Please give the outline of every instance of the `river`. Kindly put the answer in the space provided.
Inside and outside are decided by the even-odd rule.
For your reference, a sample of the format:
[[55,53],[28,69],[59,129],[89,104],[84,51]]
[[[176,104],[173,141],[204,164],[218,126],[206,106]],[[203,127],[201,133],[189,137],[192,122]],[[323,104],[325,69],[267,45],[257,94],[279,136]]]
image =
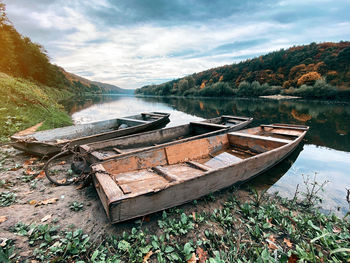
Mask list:
[[274,168],[250,181],[250,185],[258,189],[268,189],[269,194],[278,191],[281,196],[292,198],[298,185],[300,192],[307,192],[305,181],[309,177],[309,190],[316,175],[316,188],[324,182],[329,181],[319,193],[323,200],[320,206],[324,212],[332,211],[339,215],[344,215],[349,209],[349,205],[346,200],[346,188],[350,189],[350,103],[336,102],[290,100],[248,99],[200,99],[140,97],[116,95],[100,95],[67,101],[63,103],[66,109],[72,116],[75,123],[84,123],[136,114],[141,112],[152,111],[170,112],[170,122],[167,127],[183,124],[193,121],[224,115],[249,116],[255,118],[251,126],[262,124],[279,123],[301,124],[308,125],[310,129],[305,138],[305,142],[289,157]]

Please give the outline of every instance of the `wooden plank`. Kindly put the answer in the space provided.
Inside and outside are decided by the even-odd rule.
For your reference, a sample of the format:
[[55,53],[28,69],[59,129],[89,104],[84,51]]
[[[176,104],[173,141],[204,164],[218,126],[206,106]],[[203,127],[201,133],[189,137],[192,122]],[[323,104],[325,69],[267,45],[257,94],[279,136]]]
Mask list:
[[225,125],[217,124],[206,122],[191,122],[191,124],[206,126],[216,127],[217,128],[222,128],[224,129],[229,128]]
[[124,151],[123,151],[115,147],[112,149],[117,153],[122,154],[126,152]]
[[211,170],[211,168],[207,166],[194,161],[188,161],[187,163],[191,166],[201,170],[203,171],[207,171]]
[[141,113],[142,115],[146,115],[158,117],[164,117],[165,115],[154,113]]
[[297,126],[299,127],[291,125],[290,126],[286,125],[273,125],[275,124],[266,125],[262,124],[264,125],[259,125],[264,128],[265,127],[274,128],[289,129],[296,130],[300,130],[304,131],[308,130],[308,127],[307,126],[301,127],[303,126]]
[[265,141],[275,142],[284,143],[290,143],[292,140],[283,139],[270,137],[263,136],[250,134],[246,133],[234,132],[229,133],[230,136],[235,136],[242,137],[242,139],[247,138],[255,139]]
[[226,152],[223,152],[205,163],[205,165],[210,167],[213,169],[217,169],[234,164],[241,161],[242,159],[236,156],[230,154]]
[[130,187],[126,184],[119,184],[118,182],[118,186],[120,187],[124,194],[128,194],[132,193],[132,191]]
[[137,119],[125,118],[118,118],[118,120],[129,122],[144,123],[148,123],[151,121],[146,121]]
[[176,181],[179,179],[176,176],[169,173],[160,166],[155,166],[157,167],[153,167],[152,170],[156,172],[158,174],[162,176],[170,182]]

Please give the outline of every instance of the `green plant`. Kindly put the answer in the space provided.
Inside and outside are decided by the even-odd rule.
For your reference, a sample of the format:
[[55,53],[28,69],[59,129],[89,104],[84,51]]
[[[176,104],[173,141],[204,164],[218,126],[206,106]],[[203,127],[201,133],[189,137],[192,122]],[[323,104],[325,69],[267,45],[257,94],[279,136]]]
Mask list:
[[73,211],[78,211],[82,210],[84,205],[83,204],[83,203],[75,201],[69,204],[69,208]]
[[1,193],[0,194],[0,206],[5,207],[5,206],[9,206],[14,203],[16,202],[16,194],[15,194],[11,192],[3,192]]

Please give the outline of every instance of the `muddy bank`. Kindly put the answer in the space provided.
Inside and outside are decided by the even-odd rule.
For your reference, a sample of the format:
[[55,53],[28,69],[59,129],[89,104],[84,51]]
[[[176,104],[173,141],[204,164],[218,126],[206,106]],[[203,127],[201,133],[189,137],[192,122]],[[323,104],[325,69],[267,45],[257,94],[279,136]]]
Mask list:
[[[105,237],[111,235],[120,236],[124,231],[128,231],[137,225],[136,223],[141,219],[143,223],[143,227],[149,229],[150,233],[159,234],[161,231],[158,226],[158,219],[162,217],[162,212],[157,213],[141,218],[113,225],[108,220],[97,193],[92,185],[79,189],[78,185],[62,186],[57,186],[49,182],[42,171],[45,161],[17,150],[9,146],[0,147],[0,194],[6,196],[15,194],[15,201],[8,206],[0,206],[0,215],[2,219],[0,225],[0,238],[4,239],[13,240],[19,257],[23,259],[31,257],[34,247],[29,246],[27,238],[14,233],[13,228],[16,224],[21,223],[28,225],[50,224],[56,226],[61,230],[72,229],[81,229],[90,236],[91,243],[98,243],[103,241]],[[230,189],[216,193],[217,199],[210,197],[196,201],[196,205],[190,203],[179,207],[187,214],[197,213],[205,211],[209,213],[215,209],[221,208],[224,201],[232,195],[232,191]],[[235,192],[235,196],[239,195],[242,199],[246,199],[247,193],[246,191]],[[82,205],[80,209],[77,204]],[[69,160],[67,157],[67,164]]]

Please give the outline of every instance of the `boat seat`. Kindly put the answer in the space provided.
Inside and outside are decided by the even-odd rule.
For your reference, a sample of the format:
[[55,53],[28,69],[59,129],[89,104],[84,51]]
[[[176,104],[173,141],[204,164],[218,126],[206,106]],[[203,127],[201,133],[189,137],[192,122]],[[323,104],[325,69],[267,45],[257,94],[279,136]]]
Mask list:
[[213,169],[217,169],[234,164],[241,161],[242,159],[236,156],[230,154],[226,152],[224,152],[214,157],[205,163],[205,165]]
[[155,166],[157,167],[153,167],[152,170],[158,174],[164,177],[164,178],[170,182],[176,181],[179,179],[176,176],[170,173],[164,169],[160,166]]
[[145,115],[157,117],[162,117],[167,116],[163,114],[151,113],[141,113],[141,115]]
[[255,135],[246,133],[236,132],[230,132],[229,135],[234,136],[243,137],[248,138],[261,140],[266,141],[276,142],[286,144],[291,142],[292,140],[283,139],[271,137],[263,136],[259,135]]
[[301,130],[306,131],[309,129],[305,126],[301,126],[293,125],[288,126],[286,125],[277,125],[274,124],[270,125],[260,125],[263,129],[264,127],[273,128],[287,129],[296,130]]
[[140,120],[138,119],[124,118],[118,118],[118,120],[127,122],[131,122],[136,123],[134,122],[139,123],[149,123],[149,121]]
[[191,124],[206,126],[211,126],[213,127],[225,129],[228,128],[226,125],[217,124],[213,123],[201,122],[191,122]]

